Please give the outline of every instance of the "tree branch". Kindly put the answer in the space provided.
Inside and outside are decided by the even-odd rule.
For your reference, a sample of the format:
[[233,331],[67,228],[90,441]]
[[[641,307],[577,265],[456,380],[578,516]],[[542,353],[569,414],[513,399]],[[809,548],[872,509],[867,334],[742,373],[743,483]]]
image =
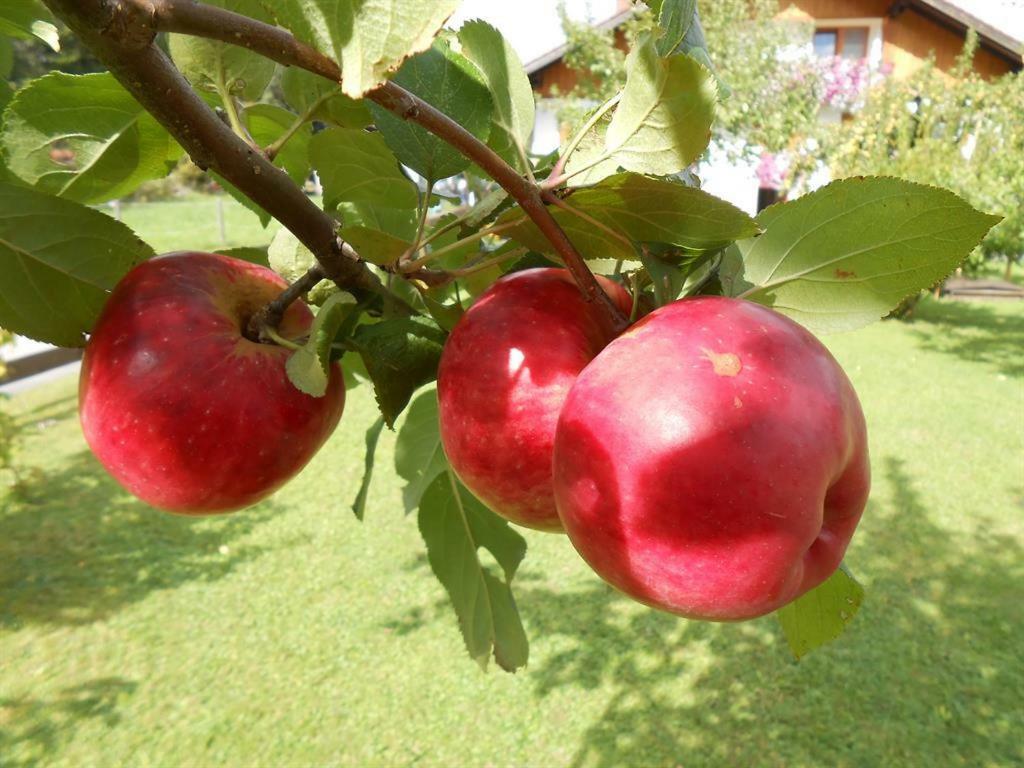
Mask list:
[[343,288],[357,294],[387,293],[378,279],[336,235],[336,222],[307,197],[288,175],[237,136],[193,90],[154,40],[157,30],[154,6],[145,2],[119,2],[107,0],[44,0],[45,4],[72,29],[145,109],[151,113],[169,132],[201,168],[214,170],[279,220],[314,254],[325,275]]
[[[395,83],[388,81],[365,95],[401,118],[416,123],[454,147],[485,171],[512,196],[550,242],[569,270],[587,299],[601,304],[618,327],[624,327],[628,321],[603,290],[572,243],[547,209],[538,186],[522,176],[491,149],[442,112]],[[116,0],[115,9],[135,8],[135,14],[144,14],[152,29],[214,39],[247,48],[284,65],[299,67],[337,83],[341,81],[341,68],[333,60],[299,41],[286,30],[216,7],[188,0]],[[54,5],[70,5],[72,0],[45,0]]]

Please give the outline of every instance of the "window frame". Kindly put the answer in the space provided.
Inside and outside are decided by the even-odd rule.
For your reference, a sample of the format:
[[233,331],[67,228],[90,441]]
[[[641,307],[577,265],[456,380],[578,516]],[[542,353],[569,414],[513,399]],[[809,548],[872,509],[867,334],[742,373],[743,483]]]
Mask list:
[[[884,18],[879,17],[859,17],[855,18],[824,18],[814,19],[814,32],[836,32],[836,48],[841,51],[842,39],[844,34],[843,30],[854,28],[866,28],[868,32],[866,44],[866,60],[873,70],[879,68],[883,62],[884,50],[883,27]],[[811,52],[814,53],[813,40],[811,46]]]

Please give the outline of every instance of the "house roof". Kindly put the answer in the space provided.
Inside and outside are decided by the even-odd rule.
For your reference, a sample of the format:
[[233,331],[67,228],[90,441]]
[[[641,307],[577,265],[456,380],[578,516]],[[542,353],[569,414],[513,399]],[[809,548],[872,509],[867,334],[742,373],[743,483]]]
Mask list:
[[1024,0],[910,0],[905,4],[934,11],[965,28],[970,27],[976,29],[979,34],[988,41],[1020,61],[1024,52]]
[[[530,75],[563,57],[569,47],[558,15],[558,4],[552,0],[516,0],[509,2],[497,2],[493,0],[464,0],[449,22],[450,27],[457,28],[466,21],[480,18],[498,28],[516,51]],[[620,11],[618,0],[565,0],[566,13],[575,21],[588,21],[599,28],[608,29],[621,23],[634,11]]]
[[[528,74],[532,74],[561,59],[569,50],[568,42],[564,42],[558,47],[523,64]],[[629,8],[595,24],[595,27],[602,30],[613,29],[628,20],[634,13],[633,9]]]

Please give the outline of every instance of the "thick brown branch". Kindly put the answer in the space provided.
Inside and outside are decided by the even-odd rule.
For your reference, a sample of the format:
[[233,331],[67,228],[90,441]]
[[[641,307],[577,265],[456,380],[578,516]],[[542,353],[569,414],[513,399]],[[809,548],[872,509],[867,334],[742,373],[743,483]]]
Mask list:
[[153,5],[146,2],[115,2],[108,0],[44,0],[46,5],[67,24],[137,100],[169,131],[200,167],[216,171],[281,222],[315,255],[326,276],[353,293],[384,292],[378,278],[339,241],[334,220],[317,207],[283,171],[272,164],[259,152],[247,145],[204,103],[153,40],[157,31]]
[[[628,321],[601,288],[580,254],[547,209],[538,187],[525,178],[486,145],[449,117],[395,83],[388,81],[365,96],[402,118],[417,123],[455,148],[485,171],[513,197],[555,249],[588,299],[601,303],[619,327]],[[158,30],[210,38],[247,48],[285,65],[296,66],[335,82],[341,82],[341,70],[336,62],[297,40],[287,31],[223,9],[187,0],[120,0],[116,5],[131,5],[149,14],[149,23]]]

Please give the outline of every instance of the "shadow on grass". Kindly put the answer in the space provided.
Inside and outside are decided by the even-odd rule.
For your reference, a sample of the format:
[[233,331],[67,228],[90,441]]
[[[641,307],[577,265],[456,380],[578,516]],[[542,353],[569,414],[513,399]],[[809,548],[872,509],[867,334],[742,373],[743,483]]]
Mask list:
[[[934,524],[900,459],[883,459],[876,485],[889,484],[891,503],[869,505],[850,566],[868,583],[866,603],[845,636],[797,663],[792,660],[775,618],[727,625],[692,622],[640,608],[596,579],[586,591],[565,592],[543,587],[528,578],[517,583],[516,596],[532,637],[552,650],[526,671],[541,699],[560,689],[581,693],[601,689],[608,704],[580,740],[570,765],[591,768],[617,768],[621,766],[1007,765],[1024,763],[1024,715],[1019,698],[1024,686],[1024,611],[1019,600],[1024,579],[1024,550],[1016,540],[990,532],[982,519],[971,537],[955,536]],[[445,599],[390,624],[389,629],[405,635],[436,621],[452,623],[451,607]]]
[[45,700],[27,697],[0,699],[0,764],[10,768],[26,768],[42,764],[63,744],[69,741],[84,721],[99,720],[110,728],[119,722],[118,698],[131,695],[137,686],[134,682],[119,677],[98,679],[85,684],[65,688],[52,698]]
[[920,304],[909,322],[919,340],[922,349],[955,355],[963,360],[988,364],[1009,376],[1024,376],[1024,356],[1020,353],[1024,346],[1024,304],[1017,305],[1017,314],[1008,314],[1005,303],[926,300]]
[[[610,685],[615,690],[601,718],[586,732],[572,765],[600,767],[661,764],[702,765],[892,765],[1009,765],[1024,760],[1020,691],[1024,689],[1021,642],[1024,620],[1019,598],[1024,576],[1024,552],[1015,540],[985,532],[964,541],[935,526],[898,458],[883,463],[893,499],[892,508],[870,507],[852,566],[870,581],[866,605],[846,636],[797,665],[789,659],[774,618],[733,626],[680,621],[664,614],[620,610],[621,599],[603,585],[575,595],[528,589],[519,598],[536,636],[554,636],[562,650],[530,670],[540,697],[564,685],[585,690]],[[689,691],[680,693],[679,679],[690,681]]]
[[26,624],[83,624],[99,620],[159,589],[170,589],[192,580],[213,581],[228,575],[236,566],[259,556],[263,550],[253,547],[220,549],[273,514],[272,501],[243,514],[211,518],[192,518],[163,514],[136,501],[106,474],[87,450],[63,460],[60,471],[38,477],[16,496],[8,495],[0,512],[0,628],[14,630]]

